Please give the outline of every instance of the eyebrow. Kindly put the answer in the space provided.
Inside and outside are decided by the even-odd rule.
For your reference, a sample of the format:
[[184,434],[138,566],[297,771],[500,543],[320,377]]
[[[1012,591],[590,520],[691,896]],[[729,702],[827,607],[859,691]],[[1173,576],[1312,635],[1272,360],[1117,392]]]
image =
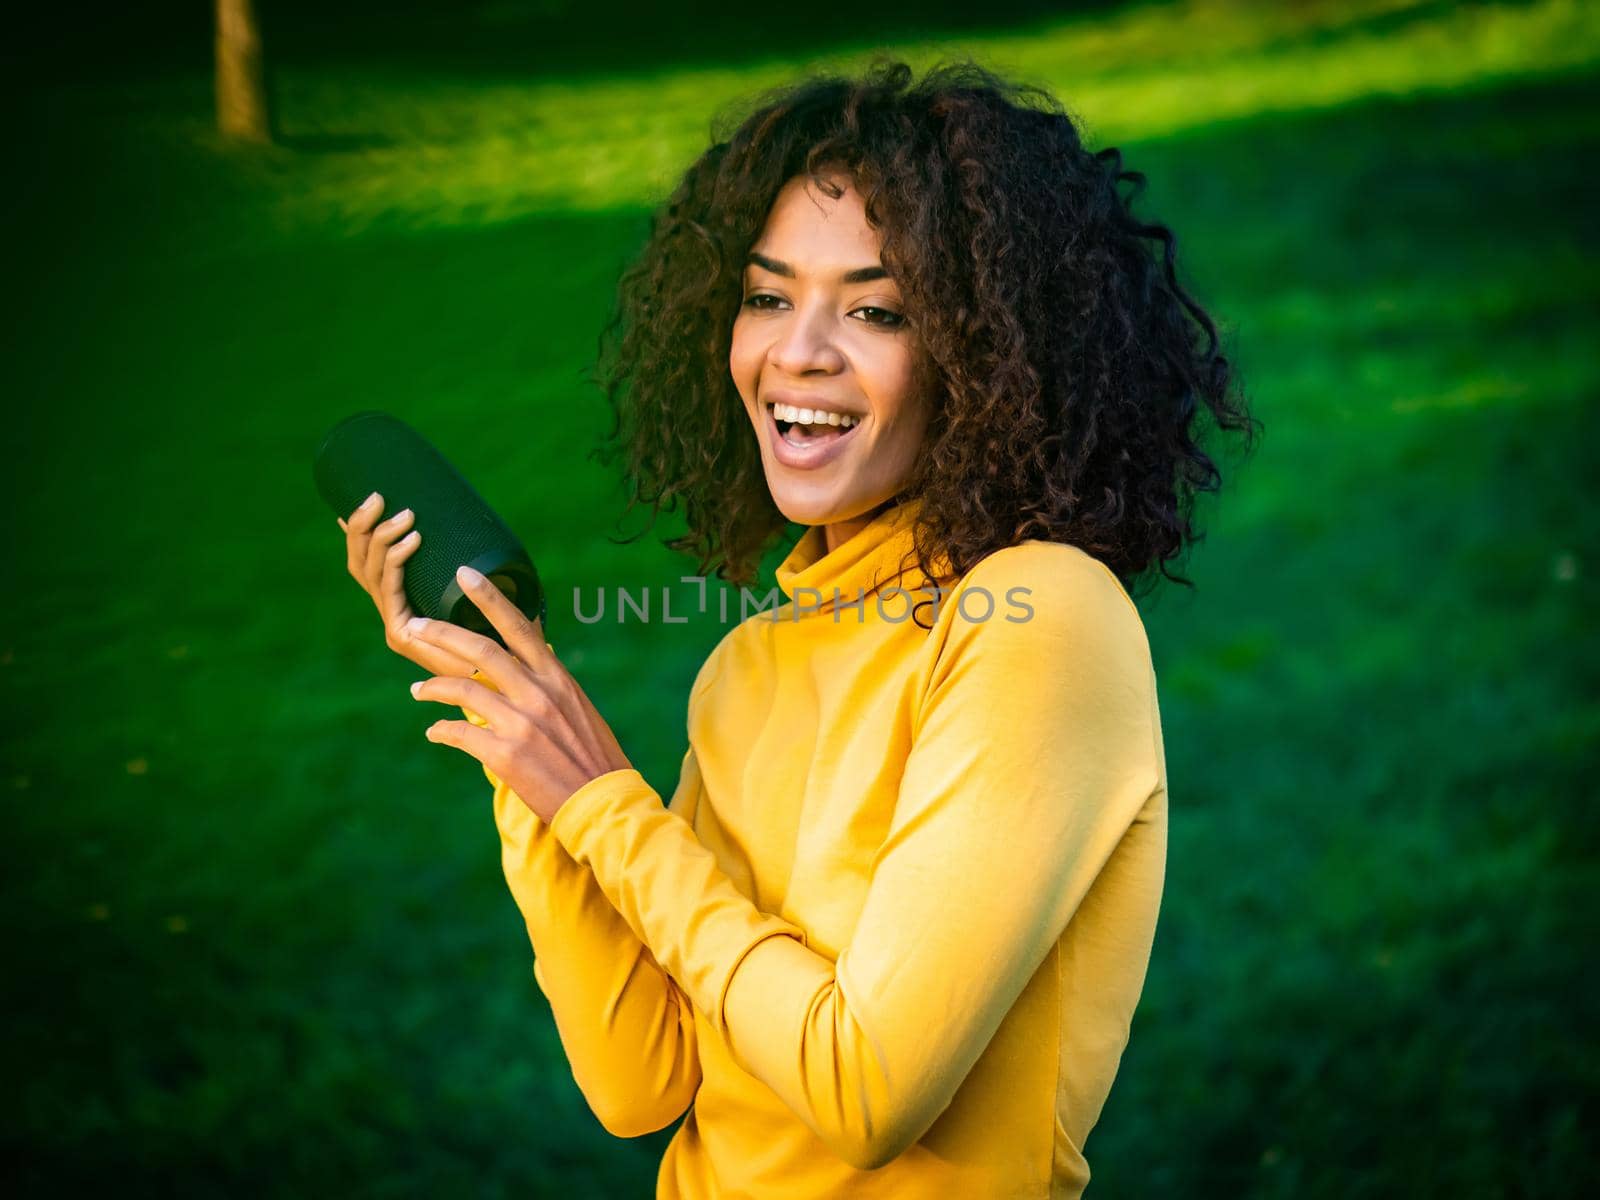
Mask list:
[[[846,284],[860,283],[888,277],[888,271],[879,264],[846,271],[840,277],[840,281]],[[791,278],[795,277],[795,270],[790,264],[750,251],[747,262],[779,275]]]

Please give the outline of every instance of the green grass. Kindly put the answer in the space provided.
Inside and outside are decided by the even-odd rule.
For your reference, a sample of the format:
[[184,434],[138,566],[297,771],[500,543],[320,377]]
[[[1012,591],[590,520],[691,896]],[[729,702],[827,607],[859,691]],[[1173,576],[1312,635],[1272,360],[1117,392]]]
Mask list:
[[[0,777],[8,800],[5,1147],[30,1193],[648,1196],[667,1133],[623,1143],[603,1133],[572,1083],[499,869],[488,790],[475,761],[420,736],[440,711],[405,694],[417,671],[384,650],[372,606],[343,572],[341,535],[310,487],[310,451],[333,420],[360,407],[387,407],[423,428],[523,534],[565,613],[569,587],[661,586],[694,569],[655,540],[612,546],[619,484],[582,456],[606,421],[582,374],[660,175],[692,154],[714,105],[793,69],[764,64],[543,83],[290,71],[285,119],[300,151],[219,157],[204,135],[205,78],[58,95],[26,112],[36,130],[13,210],[21,285],[6,295],[13,447],[1,668],[11,700]],[[1120,1076],[1088,1148],[1095,1197],[1579,1197],[1595,1179],[1594,922],[1597,839],[1589,778],[1600,728],[1595,639],[1600,522],[1579,488],[1595,468],[1597,254],[1600,51],[1587,8],[1541,2],[1507,9],[1412,5],[1141,8],[1041,32],[960,43],[1044,80],[1151,179],[1143,210],[1173,225],[1201,300],[1222,319],[1268,436],[1203,517],[1208,536],[1187,565],[1197,591],[1162,590],[1140,601],[1156,657],[1173,794],[1168,886],[1149,979]],[[668,790],[681,754],[686,690],[721,624],[580,626],[570,618],[551,635],[648,779]],[[638,98],[664,97],[644,130],[615,117]]]

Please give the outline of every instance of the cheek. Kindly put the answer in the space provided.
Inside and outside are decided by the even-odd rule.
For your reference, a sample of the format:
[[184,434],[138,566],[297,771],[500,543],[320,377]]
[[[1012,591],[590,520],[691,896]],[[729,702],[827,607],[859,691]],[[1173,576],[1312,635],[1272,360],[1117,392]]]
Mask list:
[[917,402],[918,383],[911,354],[896,346],[893,353],[878,355],[872,366],[877,401],[885,424],[898,429],[918,425],[921,416]]

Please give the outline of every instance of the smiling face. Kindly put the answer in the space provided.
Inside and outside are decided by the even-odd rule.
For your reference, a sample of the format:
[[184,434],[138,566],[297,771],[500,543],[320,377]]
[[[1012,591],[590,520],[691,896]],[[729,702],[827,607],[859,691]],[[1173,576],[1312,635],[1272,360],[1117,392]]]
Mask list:
[[928,424],[929,400],[917,377],[915,336],[906,323],[899,290],[880,263],[881,237],[867,222],[861,197],[842,174],[829,177],[846,190],[835,200],[802,175],[782,187],[745,267],[743,300],[731,334],[730,371],[758,438],[768,486],[779,510],[792,522],[826,526],[829,551],[868,522],[897,493],[912,468]]

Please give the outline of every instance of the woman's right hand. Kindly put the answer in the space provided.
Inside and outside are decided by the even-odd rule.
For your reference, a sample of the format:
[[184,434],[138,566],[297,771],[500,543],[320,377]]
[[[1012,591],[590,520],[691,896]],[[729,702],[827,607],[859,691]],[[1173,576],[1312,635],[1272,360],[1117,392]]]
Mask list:
[[391,650],[435,675],[471,677],[475,666],[451,653],[407,634],[406,626],[413,616],[403,585],[403,564],[420,546],[421,536],[415,529],[402,535],[414,518],[409,508],[378,524],[385,503],[381,495],[374,493],[346,519],[337,520],[346,537],[347,567],[354,580],[372,597],[384,625],[386,643]]

